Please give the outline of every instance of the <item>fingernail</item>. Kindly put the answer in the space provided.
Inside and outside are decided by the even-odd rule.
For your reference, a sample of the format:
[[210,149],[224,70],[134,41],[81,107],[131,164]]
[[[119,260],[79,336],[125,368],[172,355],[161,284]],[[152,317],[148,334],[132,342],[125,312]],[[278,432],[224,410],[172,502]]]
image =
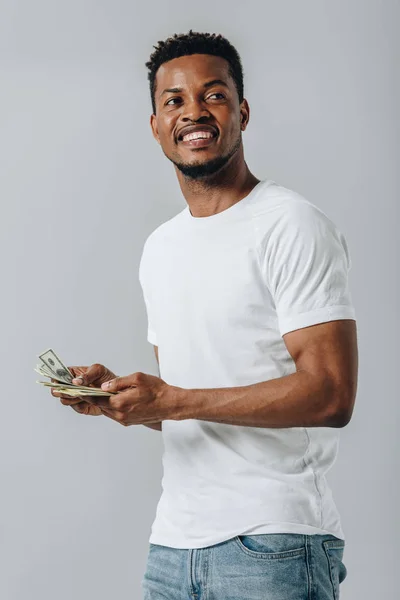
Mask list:
[[104,389],[108,389],[111,383],[111,381],[106,381],[108,382],[104,382],[101,386],[101,389],[106,390]]
[[83,378],[81,377],[77,377],[72,380],[72,384],[73,383],[78,385],[83,383]]

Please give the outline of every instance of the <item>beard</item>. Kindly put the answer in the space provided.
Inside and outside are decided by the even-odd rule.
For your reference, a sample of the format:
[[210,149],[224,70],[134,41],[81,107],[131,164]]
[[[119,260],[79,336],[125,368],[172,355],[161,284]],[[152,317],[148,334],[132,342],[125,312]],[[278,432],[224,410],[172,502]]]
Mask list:
[[184,176],[193,180],[203,179],[218,173],[230,160],[240,147],[241,143],[241,134],[239,134],[238,138],[226,155],[217,157],[205,162],[198,161],[190,163],[185,163],[174,160],[168,157]]

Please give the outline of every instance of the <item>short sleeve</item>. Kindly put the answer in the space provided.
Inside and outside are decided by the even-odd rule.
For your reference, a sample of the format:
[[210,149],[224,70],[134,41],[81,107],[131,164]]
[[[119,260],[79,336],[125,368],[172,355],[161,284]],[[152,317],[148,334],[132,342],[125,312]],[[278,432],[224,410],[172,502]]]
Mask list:
[[351,267],[351,261],[345,237],[325,214],[312,204],[307,202],[297,202],[282,210],[264,245],[264,253],[262,257],[262,268],[266,283],[275,305],[281,335],[294,330],[329,321],[344,319],[356,319],[348,284],[348,273]]
[[152,345],[158,346],[156,333],[155,329],[153,308],[151,305],[151,296],[148,283],[149,273],[146,269],[147,262],[145,256],[146,244],[143,250],[139,268],[139,280],[142,290],[143,297],[145,304],[146,311],[148,324],[147,327],[147,339]]
[[146,296],[143,289],[143,294],[145,302],[148,321],[147,336],[147,340],[152,344],[156,346],[158,346],[157,338],[156,334],[154,330],[154,327],[151,316],[151,309],[150,309],[148,301],[146,300]]

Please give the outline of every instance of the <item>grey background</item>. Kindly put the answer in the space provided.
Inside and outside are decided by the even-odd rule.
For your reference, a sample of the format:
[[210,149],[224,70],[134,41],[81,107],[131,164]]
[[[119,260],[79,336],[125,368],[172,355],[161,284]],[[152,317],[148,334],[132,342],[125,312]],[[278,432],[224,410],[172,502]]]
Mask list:
[[151,136],[149,120],[151,110],[145,64],[156,41],[189,29],[221,32],[237,46],[244,64],[246,96],[251,108],[251,122],[244,136],[246,161],[257,177],[267,177],[297,191],[326,211],[347,237],[353,263],[350,284],[357,315],[360,355],[360,376],[356,408],[350,424],[342,431],[339,457],[328,478],[341,514],[346,538],[345,562],[349,574],[341,588],[341,599],[395,599],[397,572],[399,446],[397,440],[399,416],[396,376],[399,330],[398,307],[398,165],[399,157],[398,2],[354,1],[228,2],[165,2],[133,3],[126,0],[0,1],[1,312],[2,408],[1,412],[0,595],[4,600],[139,599],[151,525],[160,493],[162,434],[140,426],[125,428],[110,420],[79,415],[35,384],[37,355],[51,345],[69,365],[102,362],[120,375],[141,371],[158,374],[152,346],[146,341],[146,313],[137,274],[143,242],[150,231],[185,207],[172,166]]

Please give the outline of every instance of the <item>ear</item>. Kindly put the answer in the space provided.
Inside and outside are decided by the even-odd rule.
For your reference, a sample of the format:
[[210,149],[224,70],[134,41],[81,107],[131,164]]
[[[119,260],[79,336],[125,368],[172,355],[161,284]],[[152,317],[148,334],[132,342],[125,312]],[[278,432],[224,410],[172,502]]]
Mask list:
[[241,130],[244,131],[247,127],[249,121],[250,115],[250,108],[246,99],[244,99],[241,104],[240,107],[240,122]]
[[158,134],[158,130],[157,121],[155,114],[153,113],[150,118],[150,123],[152,130],[153,135],[157,142],[160,144],[160,139]]

